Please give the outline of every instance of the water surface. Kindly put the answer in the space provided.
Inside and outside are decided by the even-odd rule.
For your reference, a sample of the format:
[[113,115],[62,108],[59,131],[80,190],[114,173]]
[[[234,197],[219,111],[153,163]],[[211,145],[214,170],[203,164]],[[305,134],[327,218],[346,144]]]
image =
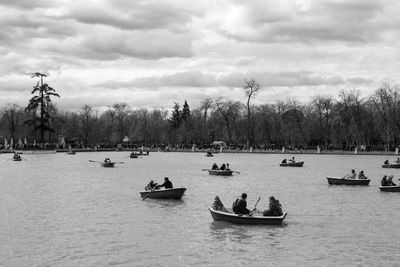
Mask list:
[[[70,155],[62,153],[43,155],[22,155],[26,160],[19,162],[10,161],[11,154],[0,154],[0,264],[7,266],[228,266],[248,265],[253,266],[289,265],[312,266],[363,266],[367,265],[386,266],[394,265],[398,262],[400,214],[400,193],[383,193],[379,191],[380,178],[385,174],[394,173],[396,180],[400,177],[400,170],[382,169],[381,165],[385,159],[394,160],[386,156],[337,155],[297,155],[296,159],[305,161],[304,168],[283,168],[278,165],[285,155],[273,154],[217,154],[210,159],[201,153],[169,153],[155,152],[137,159],[127,158],[129,152],[95,152]],[[245,226],[213,221],[208,209],[217,194],[228,207],[243,192],[248,192],[248,206],[253,207],[258,197],[262,196],[257,208],[264,209],[268,204],[268,196],[273,195],[279,199],[288,215],[282,226]],[[176,187],[188,188],[181,201],[148,199],[141,201],[139,193],[151,178],[160,183],[167,175]],[[369,187],[351,186],[329,186],[325,176],[345,176],[352,168],[363,171],[372,180]],[[219,164],[230,163],[230,168],[241,172],[231,177],[210,176],[202,169],[210,167],[214,161]],[[108,156],[114,161],[125,161],[114,168],[103,168],[89,160],[102,160]]]

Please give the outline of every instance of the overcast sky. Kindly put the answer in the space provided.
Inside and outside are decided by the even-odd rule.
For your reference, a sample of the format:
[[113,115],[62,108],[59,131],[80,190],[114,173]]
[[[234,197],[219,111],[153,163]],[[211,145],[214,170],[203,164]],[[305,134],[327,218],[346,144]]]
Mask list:
[[62,97],[54,101],[61,110],[79,109],[84,103],[100,108],[123,102],[134,108],[171,108],[174,102],[182,103],[186,99],[191,107],[196,107],[205,98],[223,96],[233,100],[246,101],[242,89],[244,79],[255,78],[264,90],[254,98],[254,103],[267,103],[294,98],[301,102],[308,102],[314,95],[328,95],[336,97],[342,89],[360,89],[364,97],[373,93],[384,81],[399,84],[400,65],[399,54],[400,15],[400,1],[358,0],[253,0],[155,1],[103,0],[83,1],[61,0],[0,0],[0,108],[8,102],[26,106],[35,81],[28,73],[41,72],[48,75],[47,81]]

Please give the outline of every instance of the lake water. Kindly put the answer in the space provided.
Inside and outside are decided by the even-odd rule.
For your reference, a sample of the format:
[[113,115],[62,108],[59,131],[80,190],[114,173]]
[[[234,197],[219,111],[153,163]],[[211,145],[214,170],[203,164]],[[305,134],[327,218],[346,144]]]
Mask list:
[[[367,265],[394,266],[399,262],[400,240],[400,193],[381,193],[378,188],[382,175],[394,173],[396,181],[400,176],[400,169],[382,169],[381,165],[385,159],[394,160],[394,156],[326,155],[296,155],[296,159],[305,161],[304,168],[283,168],[278,166],[282,159],[292,155],[266,154],[217,154],[212,158],[205,157],[203,153],[169,153],[155,152],[138,159],[127,158],[129,152],[95,152],[70,155],[63,153],[43,155],[22,155],[26,160],[19,162],[10,161],[11,154],[0,154],[0,265],[7,266],[266,266],[363,266]],[[282,226],[245,226],[213,221],[208,209],[217,194],[228,207],[243,192],[248,192],[248,206],[253,207],[258,197],[262,196],[257,208],[264,209],[268,204],[268,196],[273,195],[279,199],[288,215]],[[142,202],[139,193],[151,179],[161,183],[164,176],[169,176],[175,187],[186,187],[187,191],[181,201],[147,199]],[[372,180],[369,187],[351,186],[329,186],[325,176],[345,176],[352,168],[363,171]],[[210,176],[201,169],[210,167],[213,163],[230,163],[230,168],[241,172],[230,177]],[[114,168],[103,168],[89,160],[101,161],[108,156],[114,161],[125,161]]]

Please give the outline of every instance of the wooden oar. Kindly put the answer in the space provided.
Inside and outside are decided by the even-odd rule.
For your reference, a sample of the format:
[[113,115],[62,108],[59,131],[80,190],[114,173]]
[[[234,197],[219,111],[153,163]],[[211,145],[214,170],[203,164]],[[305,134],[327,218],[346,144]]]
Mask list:
[[350,175],[348,174],[346,175],[342,178],[340,179],[345,179]]
[[156,189],[157,185],[157,182],[154,187],[152,189],[148,194],[145,194],[147,195],[143,197],[142,200],[143,201]]
[[124,164],[124,162],[114,162],[112,163],[120,164]]
[[202,169],[202,171],[208,171],[210,169]]
[[101,163],[105,163],[100,161],[89,160],[89,162]]
[[236,171],[231,171],[239,174],[241,173],[237,171]]
[[261,198],[261,197],[260,195],[253,209],[254,210],[256,210],[256,207],[259,202]]

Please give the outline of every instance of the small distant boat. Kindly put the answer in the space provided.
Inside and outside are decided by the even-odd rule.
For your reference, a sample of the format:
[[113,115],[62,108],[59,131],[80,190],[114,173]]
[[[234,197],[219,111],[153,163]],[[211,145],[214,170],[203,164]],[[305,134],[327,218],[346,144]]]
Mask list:
[[378,187],[380,188],[380,191],[387,192],[400,192],[400,185],[396,185],[398,186],[382,186]]
[[281,216],[264,216],[260,214],[253,215],[253,216],[238,214],[236,214],[232,212],[227,212],[216,210],[209,206],[209,210],[213,219],[216,221],[224,221],[236,224],[260,225],[281,225],[283,221],[286,217],[288,213],[285,213]]
[[280,163],[280,166],[283,167],[303,167],[304,163],[304,161],[300,161],[302,162],[292,162]]
[[184,194],[184,193],[186,190],[186,188],[172,188],[170,189],[159,189],[151,191],[141,191],[140,194],[142,198],[142,199],[145,198],[164,199],[181,199]]
[[208,171],[209,175],[227,176],[231,176],[234,171],[233,171],[229,169],[223,170],[217,169],[213,170],[211,169],[206,170]]
[[114,167],[115,163],[116,162],[102,162],[101,165],[102,163],[102,167],[106,167],[109,168]]
[[130,158],[138,158],[138,154],[134,152],[133,151],[130,155]]
[[20,157],[17,157],[13,158],[13,161],[22,161],[22,158]]
[[370,179],[345,179],[337,177],[327,177],[328,183],[331,185],[365,185],[365,186],[369,185]]
[[400,163],[394,163],[390,164],[391,163],[387,164],[383,164],[382,167],[383,168],[400,168]]
[[213,157],[214,156],[211,152],[207,152],[205,156],[208,157]]

